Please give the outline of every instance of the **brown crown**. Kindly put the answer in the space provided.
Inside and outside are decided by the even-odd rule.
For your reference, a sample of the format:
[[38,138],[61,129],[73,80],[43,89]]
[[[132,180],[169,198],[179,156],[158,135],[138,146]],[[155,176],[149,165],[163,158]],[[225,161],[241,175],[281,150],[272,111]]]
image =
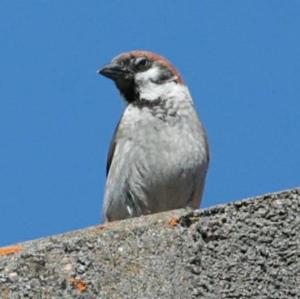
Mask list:
[[129,52],[123,53],[118,56],[114,59],[118,62],[125,60],[131,59],[132,58],[143,57],[147,57],[149,60],[157,62],[171,71],[177,79],[177,82],[182,84],[183,82],[181,75],[179,73],[175,67],[165,58],[159,55],[149,51],[138,50],[134,50]]

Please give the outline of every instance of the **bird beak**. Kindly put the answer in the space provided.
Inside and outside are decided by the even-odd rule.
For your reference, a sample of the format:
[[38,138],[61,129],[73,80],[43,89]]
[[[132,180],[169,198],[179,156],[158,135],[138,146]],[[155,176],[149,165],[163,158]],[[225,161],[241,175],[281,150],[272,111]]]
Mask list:
[[98,70],[98,74],[100,74],[110,79],[115,80],[121,79],[127,77],[125,76],[129,74],[129,70],[123,67],[116,63],[111,63]]

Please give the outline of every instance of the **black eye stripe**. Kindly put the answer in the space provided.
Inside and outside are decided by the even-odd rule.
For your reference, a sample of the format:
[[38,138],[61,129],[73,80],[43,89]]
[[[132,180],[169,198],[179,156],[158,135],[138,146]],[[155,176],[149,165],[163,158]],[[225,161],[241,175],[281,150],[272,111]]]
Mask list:
[[138,63],[138,65],[140,65],[144,66],[149,62],[145,59],[141,59]]
[[143,57],[138,57],[140,58],[136,58],[134,62],[134,66],[137,71],[143,71],[149,68],[150,64],[150,62],[147,58]]
[[146,62],[148,60],[144,57],[139,57],[135,59],[135,64],[137,65],[142,63],[142,64]]

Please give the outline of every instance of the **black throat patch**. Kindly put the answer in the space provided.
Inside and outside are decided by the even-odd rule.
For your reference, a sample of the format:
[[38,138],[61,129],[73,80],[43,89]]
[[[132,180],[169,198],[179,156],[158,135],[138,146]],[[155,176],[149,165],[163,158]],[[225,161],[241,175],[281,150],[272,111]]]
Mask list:
[[120,80],[115,82],[117,87],[122,95],[128,103],[131,103],[135,101],[138,96],[136,93],[133,80],[128,81],[122,80]]

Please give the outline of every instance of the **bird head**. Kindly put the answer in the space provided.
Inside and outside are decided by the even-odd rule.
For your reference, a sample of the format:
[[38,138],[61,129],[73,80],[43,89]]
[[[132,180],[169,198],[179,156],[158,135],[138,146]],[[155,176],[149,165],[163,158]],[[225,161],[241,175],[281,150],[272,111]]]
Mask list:
[[132,103],[140,100],[151,101],[167,98],[171,91],[175,92],[176,86],[184,86],[182,79],[179,73],[169,61],[163,57],[148,51],[131,51],[126,53],[123,53],[114,58],[110,63],[99,70],[98,73],[114,81],[121,94],[125,99],[127,103]]

